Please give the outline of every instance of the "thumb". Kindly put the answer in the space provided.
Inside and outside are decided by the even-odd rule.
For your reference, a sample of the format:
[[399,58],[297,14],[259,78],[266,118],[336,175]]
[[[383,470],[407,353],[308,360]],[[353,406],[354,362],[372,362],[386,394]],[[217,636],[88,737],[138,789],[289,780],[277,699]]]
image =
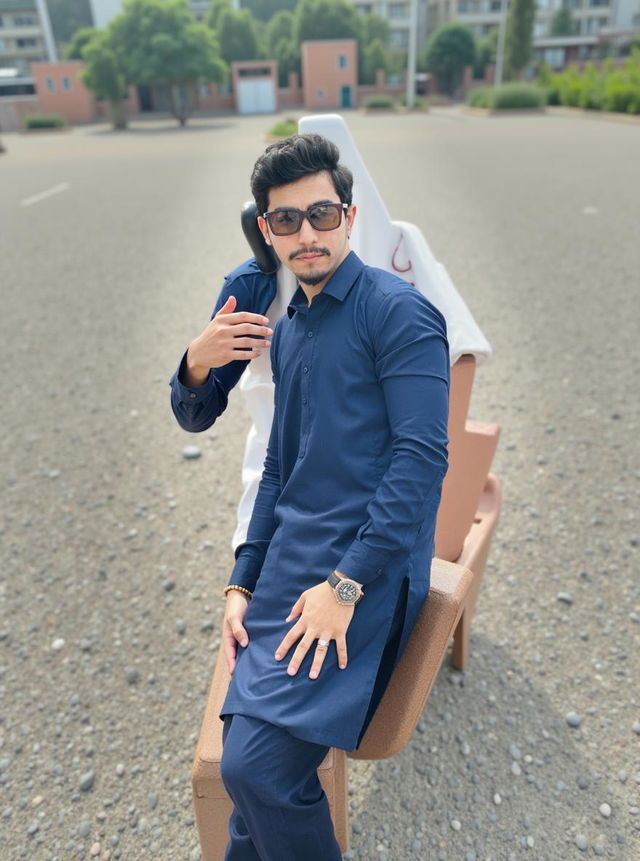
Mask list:
[[237,305],[237,301],[235,297],[231,295],[220,309],[215,316],[232,313]]

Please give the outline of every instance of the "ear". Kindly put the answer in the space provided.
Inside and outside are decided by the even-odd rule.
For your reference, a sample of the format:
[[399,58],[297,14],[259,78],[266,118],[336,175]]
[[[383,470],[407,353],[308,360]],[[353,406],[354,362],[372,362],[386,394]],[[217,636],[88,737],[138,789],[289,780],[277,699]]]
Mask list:
[[347,227],[347,231],[349,235],[353,229],[353,227],[357,211],[357,207],[355,205],[351,205],[347,211],[346,217]]
[[269,231],[268,226],[262,216],[258,216],[257,219],[258,225],[265,241],[267,245],[271,245],[270,235]]

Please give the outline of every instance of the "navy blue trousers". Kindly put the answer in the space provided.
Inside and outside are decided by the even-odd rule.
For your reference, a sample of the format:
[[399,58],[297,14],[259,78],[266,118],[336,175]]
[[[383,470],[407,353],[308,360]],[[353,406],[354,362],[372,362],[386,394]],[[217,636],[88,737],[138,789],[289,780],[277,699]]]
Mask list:
[[225,855],[226,861],[340,861],[342,855],[335,836],[327,799],[317,775],[317,769],[327,754],[329,747],[297,739],[285,730],[258,719],[238,714],[225,716],[223,733],[222,780],[235,806],[229,821],[230,840]]

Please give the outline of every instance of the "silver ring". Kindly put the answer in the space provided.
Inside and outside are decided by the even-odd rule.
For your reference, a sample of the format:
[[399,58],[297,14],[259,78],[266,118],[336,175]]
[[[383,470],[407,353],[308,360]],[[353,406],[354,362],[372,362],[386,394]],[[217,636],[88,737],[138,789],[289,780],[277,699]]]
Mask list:
[[327,641],[323,639],[318,639],[318,646],[326,649],[329,645],[329,641]]

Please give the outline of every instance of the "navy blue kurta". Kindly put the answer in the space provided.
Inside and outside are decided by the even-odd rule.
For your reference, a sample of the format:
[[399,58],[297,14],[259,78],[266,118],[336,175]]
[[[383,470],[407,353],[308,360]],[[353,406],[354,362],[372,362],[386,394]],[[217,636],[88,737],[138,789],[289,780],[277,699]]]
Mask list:
[[[449,365],[445,318],[415,288],[385,271],[366,267],[352,251],[310,306],[301,287],[295,293],[286,315],[277,322],[272,340],[271,356],[275,387],[275,412],[263,474],[245,544],[236,549],[236,563],[229,582],[254,591],[244,620],[250,644],[238,648],[238,660],[221,714],[238,713],[264,719],[305,740],[351,750],[358,744],[375,697],[381,696],[379,675],[390,654],[384,649],[398,620],[394,616],[398,606],[403,614],[391,663],[397,662],[428,591],[436,515],[447,465]],[[348,666],[339,670],[334,640],[317,679],[308,678],[315,647],[310,648],[295,677],[285,672],[293,650],[279,663],[273,658],[276,648],[292,624],[284,621],[301,592],[323,581],[334,568],[365,585],[364,596],[357,606],[347,633]]]

